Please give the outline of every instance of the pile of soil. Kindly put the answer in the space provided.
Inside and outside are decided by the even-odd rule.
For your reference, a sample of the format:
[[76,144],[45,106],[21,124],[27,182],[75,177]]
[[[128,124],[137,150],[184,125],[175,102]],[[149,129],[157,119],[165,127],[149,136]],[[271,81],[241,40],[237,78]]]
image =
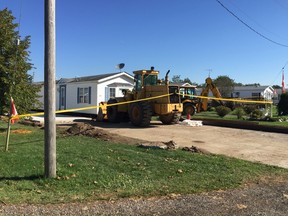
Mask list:
[[[122,136],[118,134],[111,133],[106,130],[101,129],[85,123],[78,123],[71,126],[71,127],[66,130],[66,134],[69,135],[74,135],[72,136],[78,135],[87,136],[95,138],[99,140],[108,141],[114,143],[121,143],[125,144],[136,145],[143,148],[156,148],[169,150],[173,150],[178,149],[178,145],[172,140],[171,140],[167,142],[150,142],[143,140]],[[192,153],[200,153],[209,154],[209,152],[198,148],[194,146],[190,147],[183,147],[182,150],[191,152]]]
[[126,144],[137,145],[142,142],[143,142],[143,140],[122,136],[108,132],[107,130],[103,130],[93,126],[89,124],[82,123],[78,123],[71,126],[71,127],[66,130],[66,134],[69,135],[80,135],[92,137],[100,140],[107,141],[114,143],[121,143]]

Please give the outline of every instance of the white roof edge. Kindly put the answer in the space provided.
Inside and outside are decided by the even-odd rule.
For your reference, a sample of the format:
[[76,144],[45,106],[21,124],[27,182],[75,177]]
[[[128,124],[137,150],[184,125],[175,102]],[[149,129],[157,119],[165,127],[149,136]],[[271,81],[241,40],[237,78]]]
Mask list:
[[119,72],[119,73],[114,75],[103,78],[97,81],[99,82],[103,82],[109,79],[118,77],[124,75],[132,79],[134,79],[134,77],[129,74],[125,72]]

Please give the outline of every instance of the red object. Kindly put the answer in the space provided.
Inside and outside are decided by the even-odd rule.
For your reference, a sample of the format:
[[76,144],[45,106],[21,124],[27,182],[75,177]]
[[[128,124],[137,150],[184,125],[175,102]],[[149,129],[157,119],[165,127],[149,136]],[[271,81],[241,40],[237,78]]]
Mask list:
[[189,113],[187,115],[187,120],[190,120],[191,117]]
[[285,89],[284,76],[284,69],[282,72],[282,93],[283,95],[286,91]]
[[14,124],[16,120],[20,119],[17,117],[18,115],[15,104],[14,105],[14,101],[12,97],[11,98],[11,113],[10,111],[11,115],[11,123]]

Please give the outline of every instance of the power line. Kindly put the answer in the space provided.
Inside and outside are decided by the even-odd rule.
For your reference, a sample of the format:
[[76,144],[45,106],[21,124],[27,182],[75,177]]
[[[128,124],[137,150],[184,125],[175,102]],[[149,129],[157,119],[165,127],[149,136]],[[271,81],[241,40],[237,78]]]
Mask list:
[[272,85],[275,84],[276,80],[278,79],[282,72],[288,64],[288,61],[287,61],[280,71],[278,73],[274,79],[272,83]]
[[288,45],[282,44],[275,41],[265,36],[250,26],[242,20],[235,14],[224,5],[223,4],[223,3],[218,0],[216,0],[221,6],[233,16],[239,21],[243,24],[248,28],[263,38],[277,45],[285,47],[288,47]]

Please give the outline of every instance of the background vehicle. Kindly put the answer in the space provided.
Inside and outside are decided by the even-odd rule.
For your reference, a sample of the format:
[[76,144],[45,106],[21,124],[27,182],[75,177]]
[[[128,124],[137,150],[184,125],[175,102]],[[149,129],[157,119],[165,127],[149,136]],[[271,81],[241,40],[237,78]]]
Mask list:
[[165,83],[163,83],[158,79],[159,71],[154,70],[154,66],[149,70],[140,70],[134,71],[134,87],[132,91],[125,91],[123,97],[110,98],[107,103],[103,102],[99,103],[102,107],[99,108],[99,118],[96,119],[100,121],[107,118],[109,122],[131,121],[132,125],[144,127],[149,125],[152,116],[159,116],[160,121],[164,124],[169,124],[178,123],[183,109],[179,93],[179,86],[175,85],[170,85],[168,79],[168,75],[170,71],[167,72],[165,78]]
[[199,100],[198,98],[193,97],[193,95],[196,95],[196,86],[182,86],[181,85],[180,90],[181,101],[183,105],[183,110],[182,114],[184,115],[188,115],[189,114],[191,116],[195,114],[196,112],[196,107],[198,106]]

